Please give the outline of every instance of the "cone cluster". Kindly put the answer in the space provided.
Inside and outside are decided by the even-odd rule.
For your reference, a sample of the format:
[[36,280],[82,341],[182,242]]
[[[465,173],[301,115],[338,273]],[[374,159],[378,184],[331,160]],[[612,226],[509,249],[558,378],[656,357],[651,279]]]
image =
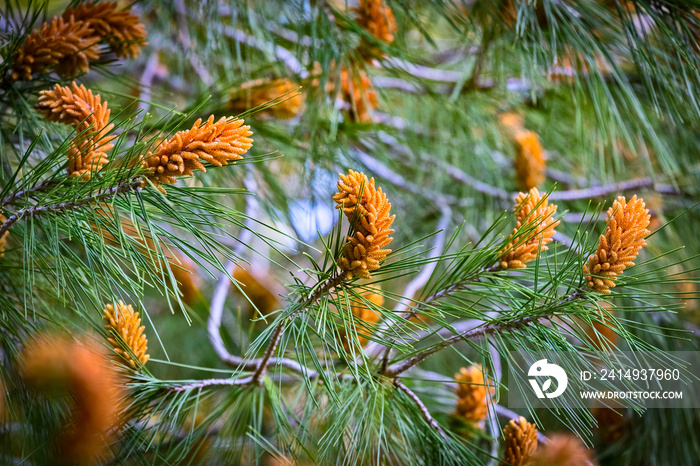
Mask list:
[[132,14],[127,10],[117,11],[118,2],[84,2],[73,8],[67,8],[63,15],[64,20],[72,17],[75,21],[81,21],[87,23],[93,31],[92,33],[101,40],[106,40],[109,45],[109,49],[119,58],[134,58],[140,54],[142,45],[146,45],[145,40],[147,33],[146,29],[137,16]]
[[[383,0],[360,0],[358,7],[354,9],[357,23],[377,39],[384,42],[389,43],[394,42],[394,34],[398,28],[397,23],[392,10],[389,6],[385,5]],[[376,56],[382,56],[380,51],[363,41],[361,48],[361,52],[372,52]]]
[[341,72],[341,94],[342,100],[350,106],[350,113],[353,120],[359,122],[372,122],[372,111],[378,107],[378,100],[376,91],[374,90],[372,82],[367,73],[362,70],[343,69]]
[[[374,89],[372,81],[365,71],[353,66],[343,66],[338,73],[339,68],[333,60],[329,67],[329,78],[324,87],[324,91],[337,100],[342,101],[345,107],[349,109],[349,114],[351,121],[360,122],[372,122],[372,111],[378,107],[379,103],[376,90]],[[322,71],[320,63],[316,62],[313,67],[310,84],[312,88],[318,88],[320,84],[320,78]]]
[[83,85],[78,85],[73,81],[70,87],[56,84],[53,89],[41,91],[35,108],[50,121],[56,122],[72,126],[77,134],[68,148],[68,157],[69,161],[68,172],[70,176],[79,176],[85,179],[89,179],[92,173],[100,170],[108,161],[107,151],[114,147],[111,141],[117,137],[109,134],[115,125],[109,123],[110,112],[107,102],[101,102],[101,96],[92,92]]
[[519,189],[528,190],[542,185],[545,179],[545,172],[546,166],[545,153],[540,142],[539,137],[535,132],[527,130],[516,131],[513,137],[516,153],[514,166]]
[[147,171],[147,175],[156,185],[165,184],[171,184],[177,181],[176,177],[192,175],[194,170],[206,171],[205,162],[219,167],[240,160],[252,145],[253,140],[249,137],[252,133],[249,126],[243,124],[244,120],[222,118],[215,123],[213,114],[205,123],[199,118],[189,130],[180,131],[171,138],[162,142],[155,151],[147,154],[143,163],[144,167]]
[[610,288],[614,288],[617,277],[628,267],[632,266],[639,252],[646,244],[645,237],[651,233],[647,228],[650,222],[649,212],[645,207],[644,201],[635,196],[627,202],[624,196],[619,196],[607,212],[608,219],[605,233],[601,235],[597,247],[596,253],[590,256],[587,264],[583,266],[584,277],[587,285],[591,290],[603,294],[610,294]]
[[128,11],[116,11],[117,2],[102,2],[98,4],[88,2],[66,10],[63,15],[52,18],[28,35],[23,46],[18,50],[14,58],[12,75],[12,79],[31,80],[35,74],[48,71],[52,66],[60,77],[70,77],[89,71],[90,62],[98,59],[101,51],[98,44],[103,41],[108,41],[111,50],[119,57],[134,57],[140,53],[140,46],[145,45],[146,30],[137,17]]
[[535,187],[539,187],[545,182],[546,158],[546,154],[540,142],[539,136],[533,131],[526,129],[522,115],[511,112],[499,113],[499,119],[515,149],[515,154],[514,167],[518,188],[525,191]]
[[[139,365],[134,359],[138,360],[141,366],[148,361],[147,346],[148,342],[144,333],[145,327],[141,325],[141,320],[138,312],[134,312],[132,305],[125,305],[121,300],[117,305],[107,304],[106,308],[103,312],[103,319],[106,323],[105,328],[111,334],[108,338],[108,343],[113,347],[115,352],[121,356],[132,368],[136,369]],[[124,349],[122,344],[126,344],[130,351]]]
[[510,237],[511,241],[503,250],[500,255],[500,264],[503,269],[518,269],[526,267],[526,263],[537,258],[538,252],[547,250],[559,221],[554,219],[557,208],[555,204],[549,205],[546,194],[540,194],[537,188],[533,188],[527,193],[520,193],[516,198],[516,205],[514,211],[517,220],[516,227]]
[[340,174],[340,180],[337,184],[338,192],[333,196],[338,209],[343,209],[344,213],[354,227],[354,234],[348,237],[348,242],[344,248],[342,257],[338,261],[339,267],[345,272],[348,279],[355,277],[367,279],[371,277],[370,272],[379,269],[379,264],[392,250],[383,248],[393,240],[389,235],[395,231],[390,228],[395,216],[389,216],[391,206],[381,188],[375,188],[374,179],[368,179],[364,173],[350,170],[348,175]]

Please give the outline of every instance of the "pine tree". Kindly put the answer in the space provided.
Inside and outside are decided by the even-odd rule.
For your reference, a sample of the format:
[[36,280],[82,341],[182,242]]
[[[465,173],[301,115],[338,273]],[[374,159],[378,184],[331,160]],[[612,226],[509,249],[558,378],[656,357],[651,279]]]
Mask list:
[[583,364],[608,364],[615,350],[698,351],[698,214],[700,167],[696,153],[700,123],[700,4],[691,0],[511,0],[418,2],[391,0],[230,1],[64,2],[4,0],[0,12],[0,464],[379,464],[694,464],[700,456],[700,410],[686,408],[647,410],[632,402],[591,407],[561,401],[549,410],[507,408],[507,393],[528,388],[505,377],[513,353],[570,352]]

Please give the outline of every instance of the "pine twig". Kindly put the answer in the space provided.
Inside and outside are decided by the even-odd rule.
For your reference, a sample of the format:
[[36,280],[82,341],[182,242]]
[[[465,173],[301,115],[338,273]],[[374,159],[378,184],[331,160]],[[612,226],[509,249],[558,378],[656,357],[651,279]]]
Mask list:
[[272,356],[280,341],[285,327],[288,321],[294,318],[296,314],[305,310],[319,300],[322,295],[332,290],[346,280],[346,276],[342,274],[328,279],[325,283],[317,288],[303,303],[300,310],[293,313],[279,322],[265,351],[263,357],[256,360],[257,365],[254,373],[252,377],[251,383],[257,383],[264,374],[268,366],[272,364],[273,359]]
[[134,190],[140,189],[143,183],[141,178],[136,178],[105,190],[101,190],[88,196],[76,200],[53,205],[43,205],[30,207],[19,211],[9,216],[5,222],[0,227],[0,237],[5,234],[12,225],[21,219],[28,218],[33,218],[49,214],[65,212],[98,201],[102,201],[110,199],[118,195]]
[[[471,283],[480,281],[479,275],[486,272],[490,273],[500,270],[500,264],[481,269],[458,283],[449,286],[435,293],[411,308],[410,311],[406,312],[400,316],[405,322],[426,308],[432,303],[453,293],[467,288]],[[376,342],[371,343],[365,350],[368,355],[372,355],[377,353],[387,345]],[[379,330],[384,332],[392,327],[386,326]],[[385,373],[386,368],[383,364],[381,368],[381,373]]]
[[[681,195],[680,191],[671,185],[663,184],[657,184],[652,178],[644,177],[593,187],[569,190],[553,191],[549,196],[550,201],[564,201],[596,198],[619,192],[632,191],[642,188],[649,188],[660,194],[675,195]],[[480,181],[456,167],[445,162],[432,160],[433,164],[445,170],[450,177],[473,188],[477,191],[495,198],[512,200],[517,194],[505,190]]]
[[212,386],[240,386],[249,384],[253,377],[245,377],[236,379],[232,378],[226,379],[207,379],[195,382],[178,385],[171,387],[169,391],[177,392],[181,392],[195,389],[198,390]]
[[251,382],[253,384],[258,383],[266,370],[271,357],[278,345],[281,339],[283,331],[285,327],[286,320],[279,323],[274,332],[271,341],[253,374]]
[[414,307],[410,312],[406,318],[409,318],[416,314],[419,310],[424,309],[426,305],[430,303],[451,295],[455,292],[466,289],[472,282],[479,282],[482,280],[478,277],[484,273],[493,273],[501,270],[501,266],[497,263],[489,267],[486,267],[481,269],[458,283],[451,285],[435,293],[429,297],[422,303]]
[[359,148],[354,148],[353,153],[364,166],[377,176],[381,177],[390,182],[394,185],[403,189],[412,194],[419,194],[429,200],[434,200],[442,209],[448,207],[445,205],[453,205],[463,207],[470,205],[468,201],[449,194],[445,194],[419,185],[408,180],[405,177],[378,161],[376,157],[369,155],[368,151],[372,153],[372,147],[367,141],[363,141],[364,150]]
[[675,195],[681,194],[673,185],[658,184],[650,177],[643,178],[637,178],[595,187],[561,191],[555,191],[550,194],[549,199],[553,201],[560,200],[568,200],[587,199],[605,196],[612,193],[634,190],[641,188],[650,188],[660,194]]
[[385,88],[397,89],[405,92],[414,93],[421,93],[425,92],[425,87],[407,81],[400,78],[379,76],[374,78],[373,83],[375,87],[380,88]]
[[[683,194],[673,185],[656,183],[651,177],[643,177],[587,188],[555,191],[549,194],[550,201],[564,201],[597,198],[619,192],[633,191],[643,188],[649,188],[660,194],[673,195],[679,195]],[[455,166],[426,154],[421,154],[421,161],[429,163],[438,168],[445,171],[449,177],[458,182],[462,183],[483,194],[498,199],[511,201],[517,196],[518,192],[510,192],[502,188],[481,181]],[[412,149],[392,143],[393,150],[400,149],[402,153],[413,154]],[[405,130],[405,126],[400,127],[396,129]],[[390,121],[385,121],[384,124],[390,124]]]
[[512,201],[515,197],[517,193],[512,193],[498,187],[490,185],[475,178],[458,168],[445,162],[437,160],[431,157],[429,161],[434,165],[444,170],[454,180],[467,185],[479,192],[494,198]]
[[258,40],[242,31],[236,29],[232,27],[226,27],[224,30],[224,35],[237,41],[264,52],[272,52],[277,58],[281,62],[293,73],[303,79],[308,77],[308,72],[294,55],[286,49],[278,45],[262,43]]
[[449,441],[449,439],[444,431],[440,426],[438,422],[432,417],[424,403],[419,399],[417,395],[404,384],[398,380],[394,380],[394,384],[397,388],[403,392],[416,404],[420,411],[424,419],[432,428],[436,430],[439,434],[445,441]]
[[402,59],[393,57],[389,57],[380,62],[381,66],[385,68],[399,70],[405,72],[409,75],[432,81],[454,83],[460,82],[463,78],[463,73],[449,70],[445,70],[417,65]]
[[53,187],[59,184],[53,180],[46,180],[39,184],[33,186],[24,190],[17,191],[17,192],[4,198],[0,202],[0,206],[4,206],[14,202],[25,196],[43,191],[44,189]]
[[534,322],[552,318],[556,309],[560,306],[578,299],[584,296],[580,290],[576,290],[569,296],[561,300],[547,312],[537,315],[530,315],[505,323],[490,323],[480,327],[472,329],[454,336],[407,359],[388,368],[383,375],[392,378],[396,377],[407,370],[419,364],[430,356],[463,340],[471,340],[488,334],[505,332],[523,328]]
[[[432,261],[405,287],[402,300],[398,303],[395,309],[396,312],[401,312],[405,310],[409,307],[407,302],[422,288],[426,285],[433,273],[438,263],[436,259],[441,253],[444,247],[445,238],[447,233],[447,228],[451,221],[452,213],[446,206],[442,207],[443,214],[437,226],[438,233],[435,236],[432,250],[428,257]],[[410,312],[406,318],[410,318],[416,312]]]

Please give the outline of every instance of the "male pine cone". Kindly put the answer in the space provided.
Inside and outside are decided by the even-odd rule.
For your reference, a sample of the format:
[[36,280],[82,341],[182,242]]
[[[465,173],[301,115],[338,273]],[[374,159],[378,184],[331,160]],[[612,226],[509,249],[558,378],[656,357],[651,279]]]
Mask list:
[[84,338],[75,339],[56,335],[36,336],[27,343],[20,361],[20,367],[26,386],[39,391],[45,391],[48,396],[57,398],[57,391],[66,391],[69,396],[61,396],[71,403],[71,416],[63,429],[54,436],[59,458],[54,458],[55,464],[97,464],[109,450],[112,436],[122,421],[121,414],[125,407],[126,391],[123,383],[114,367],[107,358],[103,347],[92,339]]
[[17,52],[13,64],[12,79],[32,80],[35,73],[47,72],[52,66],[60,77],[69,77],[88,72],[91,61],[97,60],[100,55],[99,41],[107,40],[111,49],[118,57],[136,57],[140,52],[140,46],[145,45],[146,29],[137,16],[127,11],[116,11],[118,2],[84,2],[74,8],[68,7],[62,16],[58,16],[43,24],[26,37],[24,44]]
[[348,279],[355,277],[367,279],[371,277],[370,272],[379,269],[379,264],[392,250],[384,249],[393,239],[389,235],[395,231],[390,228],[395,216],[388,216],[391,206],[381,188],[375,188],[374,178],[368,180],[364,173],[350,170],[348,175],[340,175],[340,180],[337,184],[338,192],[333,196],[338,209],[342,209],[354,227],[354,234],[348,237],[349,242],[345,245],[342,256],[338,261],[339,267],[345,272]]
[[157,148],[154,153],[150,152],[146,155],[143,165],[147,172],[147,176],[158,186],[162,184],[172,184],[176,182],[176,177],[192,175],[194,170],[207,171],[202,162],[207,162],[219,167],[238,160],[249,150],[252,145],[250,126],[244,125],[244,121],[239,119],[229,120],[223,117],[215,123],[213,114],[202,125],[202,120],[198,119],[189,130],[179,131],[171,138],[162,142]]
[[[455,381],[458,383],[456,391],[457,399],[457,414],[473,422],[479,422],[484,420],[488,413],[488,406],[489,396],[487,393],[486,379],[483,374],[482,367],[479,365],[466,368],[461,368],[459,372],[455,374]],[[489,391],[491,396],[494,394],[492,386]]]
[[537,449],[538,441],[536,425],[528,422],[524,417],[520,416],[519,419],[513,419],[504,427],[503,432],[505,447],[504,459],[499,466],[527,466],[531,465]]
[[647,228],[650,223],[650,216],[643,200],[635,196],[627,203],[624,196],[620,196],[607,211],[608,220],[605,234],[600,236],[596,252],[589,257],[588,264],[584,265],[583,270],[586,283],[591,290],[603,294],[610,294],[610,288],[615,287],[615,279],[622,273],[626,267],[634,265],[634,261],[642,247],[646,246],[645,238],[650,232]]
[[97,44],[100,38],[93,35],[90,26],[86,22],[78,21],[71,17],[66,19],[59,17],[55,17],[49,22],[43,23],[39,30],[35,30],[27,36],[23,47],[18,50],[14,59],[12,76],[13,80],[32,80],[33,74],[46,71],[49,67],[54,67],[59,76],[68,77],[87,72],[89,68],[89,62],[98,58],[100,53]]
[[[353,10],[357,14],[356,22],[377,39],[383,42],[390,43],[394,41],[394,34],[398,28],[397,23],[391,8],[384,4],[384,0],[360,0],[359,6]],[[384,55],[369,44],[363,39],[360,50],[363,54],[367,52],[380,57]]]
[[597,464],[593,458],[593,451],[586,447],[578,438],[571,434],[563,434],[559,433],[549,437],[549,442],[538,451],[533,460],[533,466],[596,466]]
[[68,172],[70,176],[79,176],[89,179],[92,173],[100,170],[108,161],[106,152],[115,146],[110,142],[117,137],[109,134],[115,125],[109,123],[110,111],[106,102],[102,103],[100,94],[93,95],[92,91],[72,81],[71,87],[56,84],[52,90],[42,90],[35,108],[50,121],[56,122],[72,126],[77,134],[68,149],[68,157],[69,161]]
[[535,132],[527,130],[517,130],[513,136],[516,150],[515,167],[517,181],[520,189],[527,190],[541,185],[545,179],[545,172],[546,166],[545,153],[542,147],[538,136]]
[[291,119],[300,113],[304,107],[304,94],[297,92],[298,86],[289,79],[261,80],[248,81],[232,91],[228,104],[228,109],[237,114],[270,103],[268,107],[262,109],[255,115],[285,119]]
[[88,24],[92,30],[92,34],[100,40],[106,39],[110,46],[110,50],[114,52],[117,57],[124,58],[128,57],[134,58],[140,54],[140,46],[146,45],[145,40],[147,33],[144,25],[140,22],[139,18],[128,10],[116,11],[118,2],[104,2],[96,3],[91,1],[79,4],[74,8],[67,8],[62,16],[66,20],[72,18],[76,21],[82,21]]
[[558,206],[548,204],[547,194],[541,195],[537,188],[533,188],[527,193],[520,193],[516,198],[516,205],[514,211],[517,220],[516,227],[510,237],[511,241],[500,253],[500,264],[503,269],[517,269],[526,267],[526,263],[537,258],[538,252],[547,250],[559,221],[553,218]]
[[[132,305],[125,305],[121,300],[117,305],[107,304],[106,308],[103,312],[103,318],[106,323],[105,329],[109,332],[114,334],[108,337],[108,341],[113,347],[115,352],[121,356],[135,370],[138,366],[132,355],[143,365],[151,358],[146,354],[148,342],[144,333],[145,327],[141,325],[141,320],[138,312],[134,312]],[[118,336],[128,347],[130,351],[127,351],[122,348],[122,343],[116,340],[115,336]]]

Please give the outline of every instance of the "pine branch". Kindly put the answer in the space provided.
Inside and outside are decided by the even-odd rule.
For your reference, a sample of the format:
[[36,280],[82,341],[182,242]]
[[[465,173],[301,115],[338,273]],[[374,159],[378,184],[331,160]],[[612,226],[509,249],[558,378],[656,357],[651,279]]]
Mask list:
[[[412,307],[410,311],[404,313],[401,317],[403,321],[407,321],[414,317],[427,308],[434,302],[446,297],[453,295],[456,292],[466,289],[475,282],[480,282],[481,280],[479,276],[484,273],[491,273],[501,270],[500,264],[495,264],[495,265],[483,268],[456,283],[445,288],[435,293],[416,305]],[[382,365],[381,373],[383,373],[386,368],[387,360]],[[389,350],[385,355],[389,354]]]
[[[502,367],[501,356],[496,346],[493,342],[489,342],[489,351],[491,367],[493,371],[489,370],[489,374],[495,381],[495,387],[501,386],[502,376]],[[497,417],[490,415],[486,420],[491,436],[491,458],[498,458],[499,439],[501,435],[501,431],[499,426]],[[493,405],[495,393],[489,390],[485,390],[487,405]]]
[[404,361],[389,367],[383,374],[390,378],[394,378],[409,369],[419,364],[430,356],[461,341],[468,340],[472,340],[488,334],[507,332],[524,328],[532,323],[550,319],[554,316],[559,306],[581,298],[583,295],[580,290],[576,290],[569,296],[561,300],[544,313],[526,316],[503,323],[490,323],[454,336],[438,344],[423,351]]
[[449,439],[444,431],[440,426],[438,422],[432,417],[427,408],[414,392],[407,387],[403,383],[396,379],[393,383],[396,387],[407,395],[416,405],[419,409],[424,419],[433,429],[437,431],[442,438],[446,441],[449,441]]
[[118,195],[132,191],[141,189],[143,182],[141,178],[137,178],[129,181],[122,182],[116,186],[103,190],[97,192],[83,198],[68,202],[52,205],[47,205],[35,206],[23,209],[6,218],[8,219],[0,226],[0,237],[5,234],[12,225],[21,219],[32,218],[55,213],[61,213],[85,206],[95,202],[108,200]]
[[0,206],[4,206],[12,203],[24,197],[28,197],[30,194],[34,194],[42,191],[48,188],[51,188],[59,184],[53,180],[46,180],[39,184],[27,189],[18,191],[11,195],[4,198],[0,201]]
[[[235,265],[234,261],[228,261],[225,267],[225,272],[220,275],[210,304],[210,311],[207,326],[209,340],[220,359],[226,364],[234,367],[238,367],[244,362],[242,358],[232,356],[225,347],[220,331],[222,321],[224,304],[231,284],[231,277],[234,271]],[[252,229],[254,220],[258,210],[258,204],[253,197],[248,197],[246,207],[246,221],[236,244],[232,251],[234,256],[240,256],[252,238]],[[249,175],[246,179],[246,187],[249,191],[256,186],[253,177]]]
[[[660,194],[675,195],[681,195],[680,191],[672,185],[659,184],[649,177],[643,177],[594,187],[579,189],[554,191],[548,196],[551,201],[561,200],[565,201],[603,197],[612,193],[635,191],[641,188],[649,188]],[[431,158],[430,162],[444,170],[453,179],[469,186],[479,192],[495,198],[512,200],[517,194],[488,184],[476,179],[453,165]]]
[[381,66],[388,69],[399,70],[408,74],[408,75],[418,77],[426,80],[439,82],[456,83],[464,80],[464,74],[461,72],[432,68],[414,64],[405,60],[393,57],[389,57],[380,62]]
[[[548,198],[553,201],[560,200],[571,200],[588,199],[606,196],[612,193],[635,191],[641,188],[648,188],[660,194],[673,195],[683,195],[681,191],[673,185],[656,183],[651,177],[642,177],[593,187],[569,190],[560,190],[552,192]],[[517,196],[518,192],[510,192],[506,190],[481,181],[457,167],[425,153],[420,153],[421,160],[430,164],[442,170],[451,178],[470,187],[478,192],[494,198],[511,201]],[[392,150],[411,156],[414,151],[405,145],[390,143]],[[407,129],[404,125],[396,129]],[[390,120],[384,123],[391,124]]]
[[581,189],[558,191],[552,192],[549,197],[550,200],[569,200],[588,199],[606,196],[607,195],[622,192],[635,191],[641,188],[649,188],[660,194],[673,195],[680,195],[681,193],[674,185],[658,184],[651,178],[644,177],[593,187]]
[[352,152],[365,167],[377,176],[383,178],[396,186],[401,188],[412,194],[419,194],[427,199],[432,200],[442,209],[447,207],[447,205],[453,205],[463,207],[468,204],[465,199],[461,199],[452,195],[443,193],[421,186],[406,179],[405,177],[378,161],[376,157],[371,156],[367,151],[372,151],[371,144],[367,141],[363,141],[363,145],[366,150],[355,147]]
[[475,178],[458,168],[446,162],[438,160],[433,157],[430,157],[426,160],[433,165],[443,170],[453,179],[469,186],[478,192],[499,199],[512,201],[518,193],[511,193],[501,188],[490,185]]
[[484,273],[493,273],[501,270],[501,266],[498,263],[489,267],[485,267],[467,277],[459,282],[449,286],[435,293],[429,297],[423,302],[414,307],[406,316],[406,318],[410,318],[425,308],[431,303],[453,294],[458,291],[466,289],[474,282],[481,282],[480,275]]
[[378,88],[391,89],[397,89],[402,91],[416,94],[425,92],[427,90],[425,88],[417,84],[411,83],[407,81],[400,78],[379,76],[374,78],[373,82],[374,86]]
[[262,358],[257,361],[257,366],[253,375],[253,383],[257,382],[265,372],[267,368],[271,363],[273,354],[279,343],[284,329],[288,321],[293,319],[297,314],[306,310],[320,299],[324,295],[345,281],[347,278],[345,274],[341,274],[329,278],[320,286],[301,304],[300,309],[288,316],[279,323],[276,328]]
[[[501,270],[500,265],[495,263],[495,265],[484,268],[463,279],[459,282],[446,287],[428,297],[400,316],[404,323],[422,311],[428,308],[433,303],[438,300],[449,296],[459,291],[466,289],[472,284],[480,281],[479,275],[483,273],[491,273]],[[368,355],[373,355],[378,353],[383,348],[391,348],[387,345],[373,341],[365,350]],[[379,329],[379,332],[384,332],[396,326],[386,325]],[[470,320],[465,322],[479,324],[480,322]],[[386,368],[383,363],[381,371],[382,374]]]
[[260,377],[264,375],[271,357],[280,342],[285,325],[285,321],[281,321],[277,326],[273,334],[270,342],[254,373],[252,377],[251,383],[256,383],[260,381]]
[[169,391],[176,392],[182,392],[192,390],[200,390],[207,387],[218,386],[244,386],[250,384],[252,381],[252,377],[248,377],[232,379],[234,378],[226,379],[207,379],[195,382],[172,386],[168,388]]
[[[209,339],[222,362],[238,369],[255,370],[250,382],[257,383],[269,366],[277,365],[299,373],[310,379],[319,376],[318,372],[288,358],[276,358],[272,356],[280,340],[287,321],[294,318],[295,312],[279,323],[262,358],[247,360],[242,357],[231,355],[226,349],[221,338],[219,329],[221,324],[223,305],[230,283],[229,276],[234,266],[227,264],[228,275],[222,274],[212,299],[208,324]],[[309,298],[304,301],[303,309],[307,308],[317,301],[324,294],[336,287],[346,279],[341,275],[329,279],[321,286],[316,289]]]
[[[394,310],[396,312],[403,312],[409,307],[408,304],[413,297],[426,285],[437,266],[438,262],[436,258],[442,253],[448,226],[452,219],[452,212],[448,208],[444,207],[441,209],[443,214],[436,228],[437,233],[434,239],[431,252],[427,257],[430,261],[412,281],[407,284],[402,294],[403,298],[397,304]],[[417,313],[415,308],[403,317],[409,319]]]

